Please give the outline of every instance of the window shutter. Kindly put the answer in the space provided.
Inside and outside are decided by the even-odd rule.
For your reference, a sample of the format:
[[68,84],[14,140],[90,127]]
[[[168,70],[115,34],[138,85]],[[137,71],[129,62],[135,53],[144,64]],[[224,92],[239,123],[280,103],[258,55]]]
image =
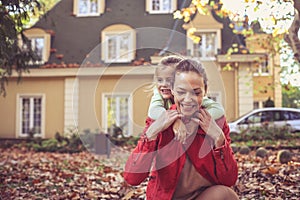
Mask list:
[[73,0],[73,13],[76,17],[78,14],[78,0]]
[[178,9],[177,6],[177,0],[172,0],[172,10],[173,12],[177,10]]
[[102,14],[105,12],[105,0],[99,0],[98,3],[99,13]]
[[151,0],[145,0],[145,8],[146,12],[150,12],[150,6]]

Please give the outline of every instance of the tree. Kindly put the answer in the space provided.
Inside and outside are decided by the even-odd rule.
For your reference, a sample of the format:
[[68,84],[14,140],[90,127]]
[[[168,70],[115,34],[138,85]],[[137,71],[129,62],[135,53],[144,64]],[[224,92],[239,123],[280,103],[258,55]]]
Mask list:
[[299,87],[295,87],[288,83],[289,84],[284,84],[282,88],[282,98],[283,106],[286,107],[296,108],[300,108],[300,89]]
[[288,32],[285,36],[285,39],[286,41],[290,46],[294,53],[294,57],[297,62],[300,63],[300,41],[298,35],[299,30],[300,26],[300,2],[299,0],[295,0],[294,4],[295,10],[295,16],[292,24]]
[[[293,11],[286,16],[280,15],[280,11],[276,11],[277,13],[270,12],[270,16],[267,20],[272,21],[275,28],[272,28],[270,33],[272,41],[277,44],[284,38],[292,49],[294,53],[294,57],[296,61],[300,63],[300,43],[298,35],[300,24],[299,14],[300,12],[300,0],[271,0],[273,1],[265,0],[243,0],[248,8],[252,7],[254,12],[258,11],[258,10],[267,5],[270,8],[267,10],[274,10],[276,6],[274,4],[281,5],[290,3],[294,5],[294,15]],[[219,16],[225,18],[239,15],[236,13],[236,11],[224,8],[223,0],[193,0],[190,7],[179,10],[174,13],[174,18],[182,19],[186,22],[189,22],[192,16],[198,12],[202,14],[208,14],[209,11],[208,6]],[[280,22],[284,22],[288,19],[291,19],[294,18],[293,22],[291,26],[288,31],[284,31],[277,28],[275,26]],[[245,37],[251,36],[253,32],[251,25],[246,27],[242,32],[238,32]],[[239,21],[239,23],[248,24],[249,17],[241,16],[244,18],[243,21]],[[192,35],[190,36],[195,42],[199,42],[199,37]],[[238,0],[231,0],[230,3],[233,8],[235,3],[234,1],[238,2]],[[274,49],[270,49],[270,52],[278,51],[278,46]],[[259,15],[257,21],[260,22]],[[274,48],[274,45],[270,45],[270,47]],[[234,27],[233,23],[231,28]]]
[[[0,95],[5,96],[6,94],[6,86],[8,83],[8,77],[12,75],[13,71],[17,72],[20,78],[23,72],[28,72],[29,64],[39,59],[35,53],[32,49],[30,40],[23,34],[24,26],[30,19],[29,14],[34,14],[43,9],[42,4],[37,0],[0,0]],[[22,41],[22,46],[20,45],[20,41]]]

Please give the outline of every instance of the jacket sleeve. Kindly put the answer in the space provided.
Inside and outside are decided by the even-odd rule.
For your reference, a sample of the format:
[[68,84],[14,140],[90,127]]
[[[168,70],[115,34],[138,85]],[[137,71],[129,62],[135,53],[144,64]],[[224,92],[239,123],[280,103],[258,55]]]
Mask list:
[[224,109],[221,104],[205,96],[203,99],[202,105],[209,113],[212,117],[212,118],[216,120],[217,119],[221,118],[225,113]]
[[131,185],[138,185],[144,181],[148,176],[151,169],[152,163],[156,153],[155,148],[156,150],[156,140],[153,140],[149,141],[145,135],[145,133],[148,128],[152,123],[154,121],[149,118],[146,121],[146,128],[145,128],[141,137],[139,140],[137,145],[130,155],[125,165],[123,176],[126,182]]
[[149,117],[155,120],[167,109],[164,107],[164,103],[162,98],[157,88],[154,88],[153,93],[153,97],[152,95],[148,111],[148,117]]
[[217,180],[218,183],[224,185],[231,186],[235,184],[237,179],[238,173],[238,168],[236,160],[235,160],[233,152],[230,146],[231,140],[229,134],[230,130],[225,118],[226,117],[223,117],[218,120],[217,119],[217,124],[221,127],[225,136],[225,141],[224,145],[220,147],[213,150],[213,152],[215,163],[215,173]]

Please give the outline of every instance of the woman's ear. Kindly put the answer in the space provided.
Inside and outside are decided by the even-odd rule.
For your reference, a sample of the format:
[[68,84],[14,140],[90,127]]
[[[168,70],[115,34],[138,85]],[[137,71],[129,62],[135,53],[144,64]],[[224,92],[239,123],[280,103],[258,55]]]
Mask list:
[[174,97],[174,92],[172,88],[171,91],[171,93]]

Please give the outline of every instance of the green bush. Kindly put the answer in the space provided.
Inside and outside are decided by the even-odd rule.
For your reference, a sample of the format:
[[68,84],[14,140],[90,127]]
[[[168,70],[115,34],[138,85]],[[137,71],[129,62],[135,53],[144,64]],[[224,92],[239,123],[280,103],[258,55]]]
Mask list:
[[259,140],[280,140],[278,139],[284,140],[288,140],[295,137],[298,134],[294,133],[291,133],[289,128],[288,126],[280,127],[266,126],[262,126],[264,127],[248,127],[247,129],[243,130],[242,130],[240,134],[231,134],[231,137],[232,141],[240,141]]
[[42,152],[54,152],[69,153],[73,153],[80,152],[85,150],[79,137],[77,134],[73,134],[69,137],[63,136],[58,132],[55,134],[55,138],[47,139],[42,139],[44,140],[32,138],[31,137],[30,141],[27,141],[26,146],[31,149],[35,151]]
[[[45,139],[37,138],[33,137],[33,134],[30,134],[26,140],[25,146],[35,151],[42,152],[51,152],[70,153],[74,153],[83,151],[88,150],[94,152],[96,146],[95,142],[96,142],[95,136],[101,133],[97,130],[93,131],[86,129],[80,134],[72,129],[70,133],[61,134],[58,132],[55,133],[55,137],[50,139]],[[134,137],[132,136],[128,137],[116,138],[109,136],[108,137],[111,143],[118,146],[131,146],[131,147],[136,145],[140,137]]]

